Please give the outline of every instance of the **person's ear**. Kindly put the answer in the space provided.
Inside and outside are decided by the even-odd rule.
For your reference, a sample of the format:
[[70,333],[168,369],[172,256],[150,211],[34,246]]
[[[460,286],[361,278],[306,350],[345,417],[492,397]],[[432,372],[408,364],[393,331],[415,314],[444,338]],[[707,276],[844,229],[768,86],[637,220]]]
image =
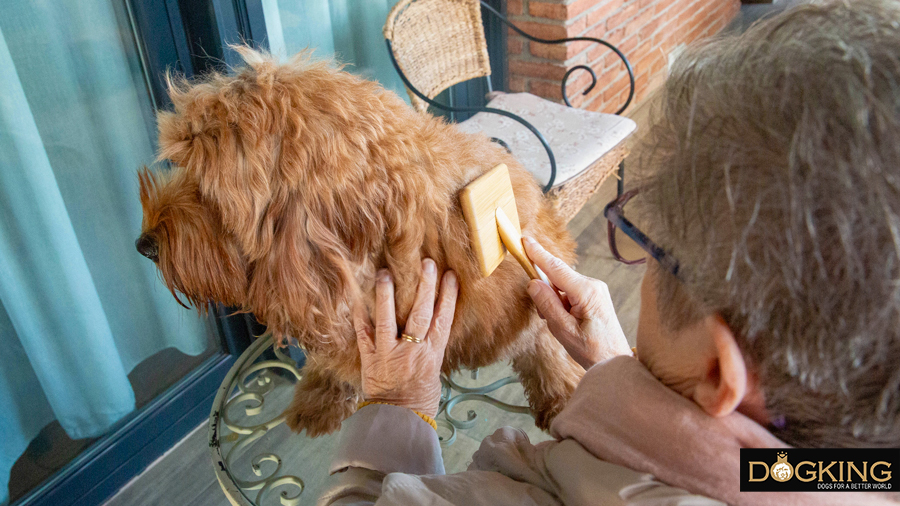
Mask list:
[[694,401],[711,416],[718,417],[725,416],[735,411],[747,393],[747,367],[733,332],[719,315],[707,316],[704,326],[711,343],[712,353],[700,382],[694,390]]

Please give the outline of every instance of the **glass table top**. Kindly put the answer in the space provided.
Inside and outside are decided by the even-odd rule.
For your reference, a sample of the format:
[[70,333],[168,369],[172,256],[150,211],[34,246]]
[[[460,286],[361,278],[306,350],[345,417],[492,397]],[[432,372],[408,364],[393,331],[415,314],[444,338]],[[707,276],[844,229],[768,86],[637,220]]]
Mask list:
[[[340,433],[314,438],[290,432],[281,413],[291,402],[294,383],[302,376],[291,354],[273,347],[271,337],[265,336],[257,340],[238,359],[223,381],[215,398],[209,421],[209,447],[216,476],[222,489],[232,504],[240,506],[290,506],[314,504],[321,492],[328,474],[328,467]],[[440,412],[436,418],[446,473],[465,471],[483,439],[502,426],[521,427],[533,442],[549,440],[550,436],[536,428],[529,412],[522,388],[508,364],[499,363],[476,371],[463,371],[442,379],[443,389]]]

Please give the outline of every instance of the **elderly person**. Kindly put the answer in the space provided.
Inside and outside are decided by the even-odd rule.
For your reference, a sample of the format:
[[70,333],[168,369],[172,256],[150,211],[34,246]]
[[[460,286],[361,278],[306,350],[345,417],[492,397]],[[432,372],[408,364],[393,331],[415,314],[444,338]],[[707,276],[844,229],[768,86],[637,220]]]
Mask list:
[[679,59],[666,86],[662,117],[644,154],[651,171],[634,203],[648,220],[644,236],[624,217],[623,198],[607,209],[610,220],[635,237],[651,256],[642,285],[636,359],[628,348],[604,284],[580,275],[526,238],[527,254],[568,298],[566,306],[544,282],[532,281],[527,290],[555,336],[587,371],[566,409],[557,416],[549,430],[556,440],[532,445],[522,431],[505,427],[484,440],[466,472],[444,476],[437,434],[429,423],[438,410],[440,364],[452,320],[457,287],[452,271],[443,274],[434,304],[438,273],[426,258],[414,313],[432,323],[421,345],[397,339],[390,273],[381,272],[372,319],[360,309],[355,317],[363,371],[364,406],[345,423],[322,504],[655,504],[880,504],[893,498],[883,493],[740,493],[739,449],[789,447],[900,447],[900,134],[900,9],[893,1],[861,0],[802,6],[753,27],[740,37],[712,42]]

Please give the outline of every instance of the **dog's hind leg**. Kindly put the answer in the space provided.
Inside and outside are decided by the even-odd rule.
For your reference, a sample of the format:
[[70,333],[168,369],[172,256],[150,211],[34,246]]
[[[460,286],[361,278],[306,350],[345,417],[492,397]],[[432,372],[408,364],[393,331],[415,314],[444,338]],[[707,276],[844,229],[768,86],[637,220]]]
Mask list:
[[301,369],[302,377],[296,386],[292,402],[285,412],[287,425],[295,432],[299,433],[305,429],[308,436],[315,437],[333,432],[339,429],[342,421],[355,412],[357,405],[357,389],[351,384],[341,381],[329,370],[310,361]]
[[547,329],[546,324],[533,315],[532,332],[533,338],[529,340],[523,335],[521,341],[522,346],[512,358],[512,367],[518,373],[535,419],[535,425],[543,430],[548,430],[553,419],[565,406],[585,371],[571,359],[566,351]]

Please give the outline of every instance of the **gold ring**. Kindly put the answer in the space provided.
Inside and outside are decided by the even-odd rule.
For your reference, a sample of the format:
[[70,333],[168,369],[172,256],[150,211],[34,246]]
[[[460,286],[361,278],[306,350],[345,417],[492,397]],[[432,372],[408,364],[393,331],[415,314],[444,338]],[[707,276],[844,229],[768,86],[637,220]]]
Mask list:
[[422,339],[412,336],[409,335],[405,333],[401,335],[401,339],[417,344],[422,343]]

